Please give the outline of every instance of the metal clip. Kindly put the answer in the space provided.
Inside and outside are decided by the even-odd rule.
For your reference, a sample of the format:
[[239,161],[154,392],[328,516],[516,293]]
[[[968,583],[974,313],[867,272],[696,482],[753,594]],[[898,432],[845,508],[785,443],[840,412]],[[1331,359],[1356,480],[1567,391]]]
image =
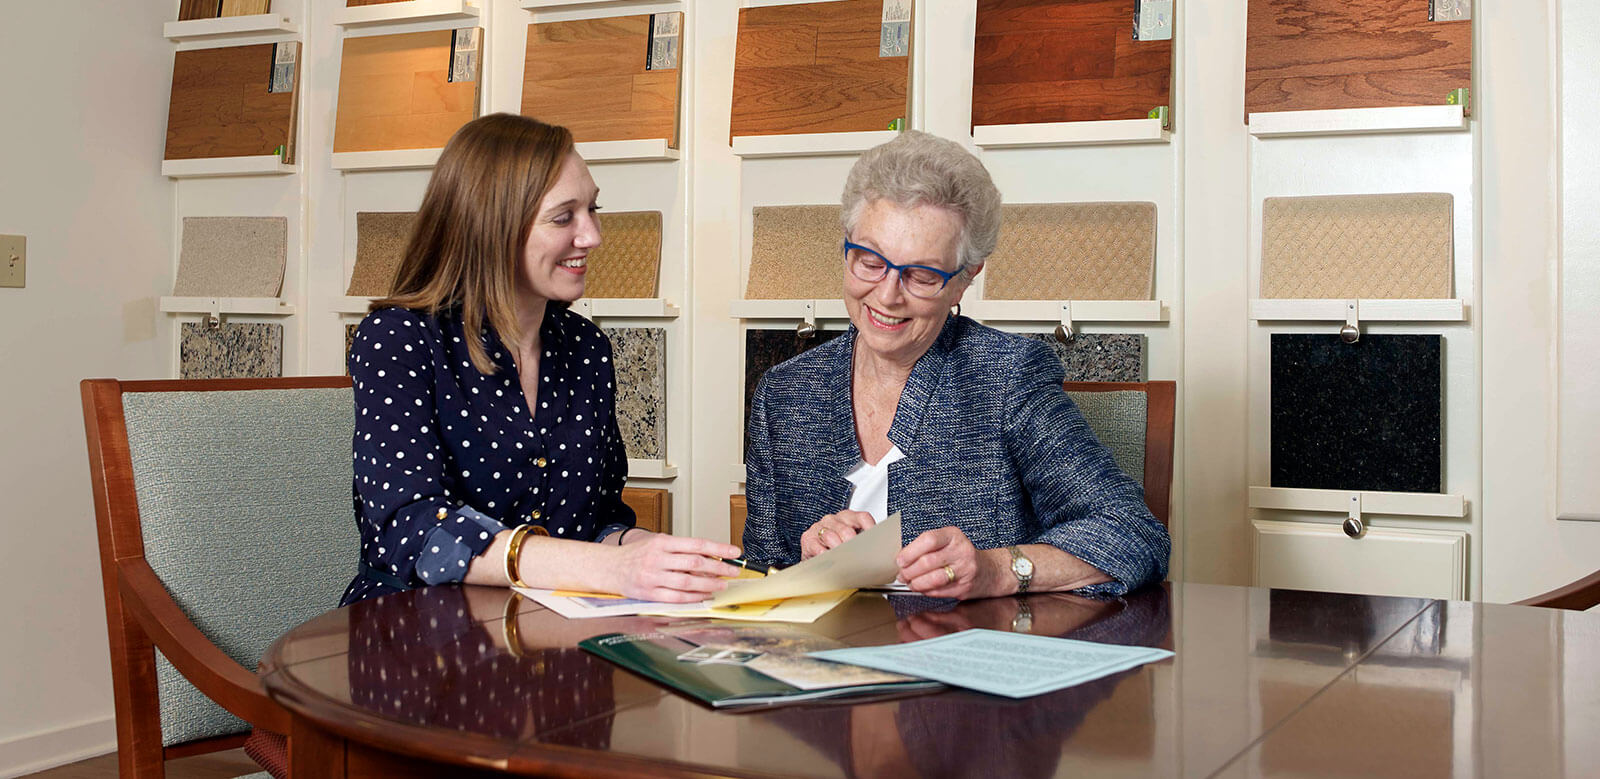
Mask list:
[[214,331],[220,330],[222,322],[220,302],[213,297],[210,301],[211,310],[207,315],[205,322],[205,326],[207,330]]
[[1339,331],[1339,336],[1344,343],[1351,344],[1360,341],[1360,328],[1358,304],[1358,300],[1348,300],[1346,304],[1346,322]]
[[796,336],[798,340],[808,340],[815,337],[818,329],[816,322],[816,305],[814,300],[806,303],[802,317],[803,321],[796,326]]
[[1342,524],[1342,528],[1345,534],[1353,539],[1358,539],[1363,536],[1366,528],[1362,519],[1362,495],[1358,492],[1350,495],[1347,517]]
[[1064,344],[1070,343],[1076,335],[1071,313],[1071,303],[1064,300],[1061,304],[1061,319],[1054,332],[1058,341]]

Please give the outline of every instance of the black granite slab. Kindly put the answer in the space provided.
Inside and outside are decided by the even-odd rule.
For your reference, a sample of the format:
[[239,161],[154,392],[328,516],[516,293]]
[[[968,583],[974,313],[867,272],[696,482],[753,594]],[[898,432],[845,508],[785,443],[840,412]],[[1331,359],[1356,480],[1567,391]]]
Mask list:
[[1437,335],[1364,335],[1355,344],[1344,344],[1337,335],[1277,334],[1271,336],[1271,486],[1279,487],[1437,493],[1442,491],[1442,337]]
[[1047,344],[1061,361],[1065,370],[1065,381],[1140,382],[1145,380],[1144,361],[1145,336],[1138,334],[1092,334],[1080,333],[1064,344],[1051,333],[1028,333],[1023,336]]
[[763,375],[771,368],[806,351],[843,334],[844,330],[818,330],[811,338],[799,339],[794,328],[752,329],[745,332],[745,391],[744,396],[745,450],[748,450],[748,425],[750,409],[754,394]]

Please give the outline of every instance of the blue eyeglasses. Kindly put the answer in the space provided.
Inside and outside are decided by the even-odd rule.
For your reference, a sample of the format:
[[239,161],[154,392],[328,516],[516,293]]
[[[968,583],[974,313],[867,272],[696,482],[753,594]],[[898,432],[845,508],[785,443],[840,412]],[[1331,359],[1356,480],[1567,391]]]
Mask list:
[[853,276],[865,282],[876,283],[882,280],[891,270],[899,272],[899,283],[902,290],[915,297],[927,299],[936,297],[960,271],[948,272],[930,266],[914,264],[899,265],[889,260],[875,250],[846,241],[844,247],[847,264]]

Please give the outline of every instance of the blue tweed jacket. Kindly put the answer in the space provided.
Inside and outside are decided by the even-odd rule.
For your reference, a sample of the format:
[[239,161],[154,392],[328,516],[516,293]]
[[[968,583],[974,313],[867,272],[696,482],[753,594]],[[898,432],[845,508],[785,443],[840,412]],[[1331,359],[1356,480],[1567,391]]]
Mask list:
[[[1169,534],[1144,506],[1142,487],[1121,471],[1062,388],[1064,369],[1047,346],[983,326],[965,317],[949,317],[933,347],[914,365],[887,437],[907,455],[889,468],[888,510],[902,512],[902,544],[940,526],[958,526],[980,550],[1027,542],[1052,545],[1106,572],[1114,581],[1084,589],[1091,594],[1116,595],[1165,578],[1170,550]],[[748,516],[742,541],[747,558],[789,565],[801,559],[800,534],[825,514],[847,509],[851,486],[844,476],[860,458],[852,412],[851,365],[856,330],[772,368],[762,379],[751,405],[747,475]]]

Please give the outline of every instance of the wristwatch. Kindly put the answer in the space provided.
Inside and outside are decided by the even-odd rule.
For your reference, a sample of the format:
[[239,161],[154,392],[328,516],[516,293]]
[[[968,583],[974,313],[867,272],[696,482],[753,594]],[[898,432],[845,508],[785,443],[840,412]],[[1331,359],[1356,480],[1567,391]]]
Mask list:
[[1011,564],[1011,572],[1017,577],[1019,584],[1017,593],[1027,593],[1034,573],[1033,561],[1021,552],[1017,546],[1013,545],[1007,547],[1012,559]]

